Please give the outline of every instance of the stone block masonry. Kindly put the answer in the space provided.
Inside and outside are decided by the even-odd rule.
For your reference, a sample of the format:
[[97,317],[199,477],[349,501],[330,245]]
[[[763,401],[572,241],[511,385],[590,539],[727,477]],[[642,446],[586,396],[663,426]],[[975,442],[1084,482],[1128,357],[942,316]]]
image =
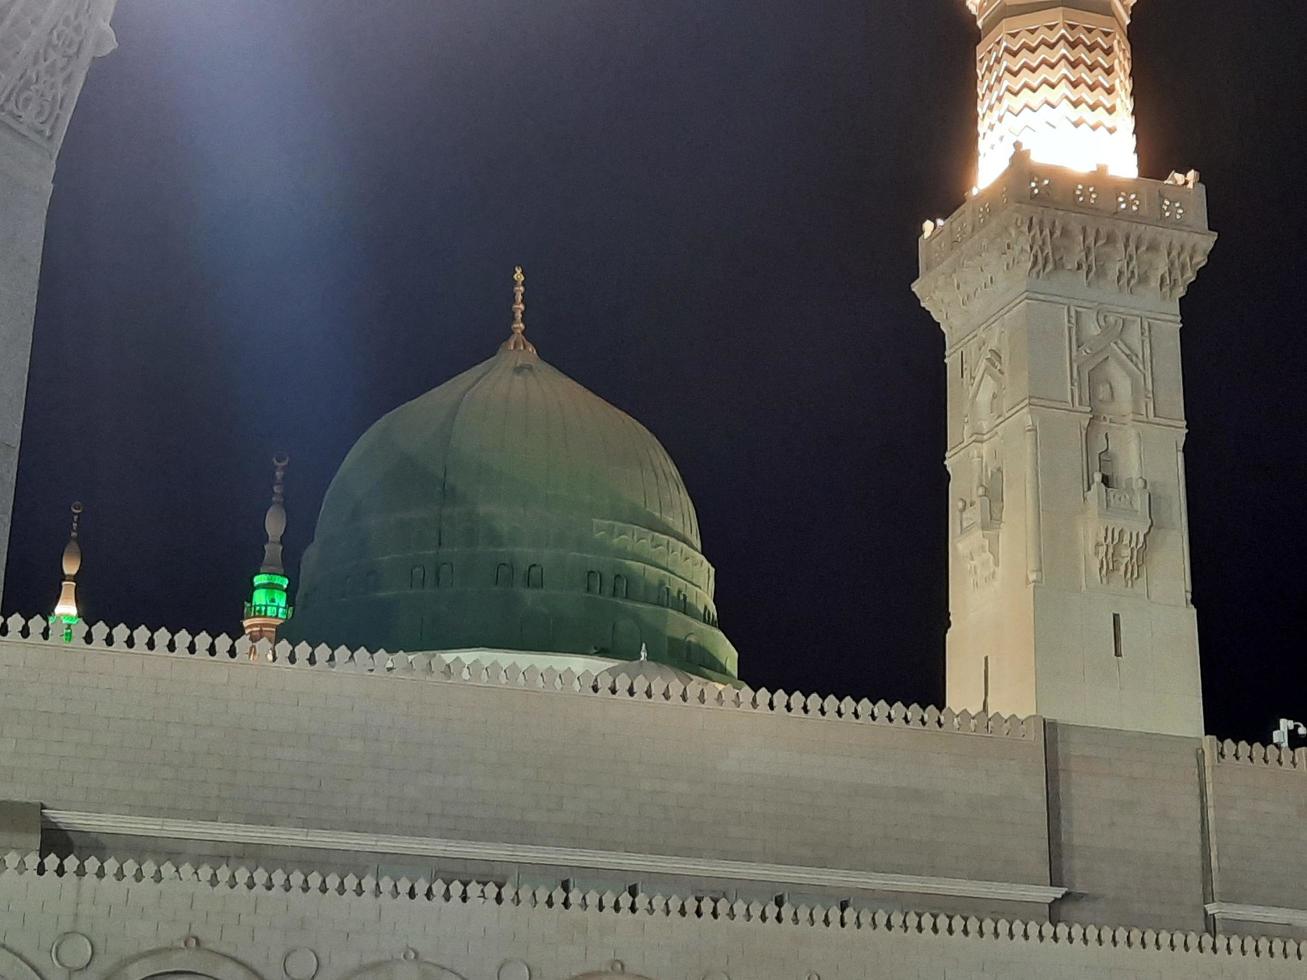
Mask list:
[[1303,976],[1307,951],[1293,940],[1216,937],[1199,933],[1041,924],[1012,920],[864,910],[819,904],[751,903],[677,896],[528,889],[474,883],[356,878],[278,869],[176,866],[131,860],[105,862],[9,855],[0,866],[0,973],[16,980],[39,980],[66,975],[54,964],[76,962],[111,980],[181,973],[225,980],[421,977],[430,980],[680,980],[845,980],[886,976],[940,980],[1084,978],[1102,980],[1127,977],[1274,980]]
[[[700,957],[736,947],[720,934],[756,921],[761,931],[748,948],[767,949],[772,910],[829,930],[900,915],[876,943],[899,934],[952,939],[1003,934],[1073,954],[1051,973],[1017,956],[987,975],[966,954],[922,952],[911,962],[969,964],[958,976],[1090,976],[1121,949],[1211,952],[1297,940],[1307,912],[1296,885],[1304,857],[1296,830],[1307,802],[1307,752],[946,711],[711,684],[492,666],[443,655],[259,646],[184,632],[82,626],[69,644],[49,637],[44,621],[13,618],[0,625],[0,798],[41,803],[45,814],[44,857],[10,858],[7,885],[26,896],[59,878],[82,879],[71,916],[89,929],[101,916],[91,884],[198,888],[167,937],[162,924],[135,948],[171,947],[189,934],[238,956],[262,945],[227,901],[247,886],[266,904],[293,909],[309,893],[360,902],[387,875],[410,898],[439,878],[454,888],[495,888],[495,916],[518,916],[523,894],[598,896],[587,905],[536,903],[500,935],[502,950],[532,950],[508,935],[585,934],[577,959],[547,976],[632,955],[628,941],[612,942],[610,917],[655,907],[659,894],[700,909],[669,929],[647,920],[636,931]],[[734,976],[865,976],[837,960],[796,962],[777,949],[774,964],[733,972],[745,954],[730,953],[721,969]],[[55,928],[54,897],[11,899],[10,938]],[[1231,972],[1216,957],[1148,967],[1145,976],[1251,976],[1244,963]],[[430,926],[409,944],[422,951],[467,943]],[[649,977],[687,975],[692,963],[658,958]],[[88,861],[70,873],[53,853]],[[319,919],[296,921],[324,941]],[[827,936],[813,950],[843,948]],[[1086,973],[1071,963],[1087,949]]]
[[1048,886],[1041,726],[1004,721],[1016,734],[943,730],[940,713],[884,707],[882,722],[855,718],[801,696],[694,685],[694,697],[729,697],[725,706],[612,691],[545,690],[540,673],[519,675],[517,683],[472,683],[414,669],[396,670],[394,656],[343,661],[339,665],[278,662],[22,641],[0,643],[0,740],[11,749],[0,764],[2,793],[57,810],[584,849]]

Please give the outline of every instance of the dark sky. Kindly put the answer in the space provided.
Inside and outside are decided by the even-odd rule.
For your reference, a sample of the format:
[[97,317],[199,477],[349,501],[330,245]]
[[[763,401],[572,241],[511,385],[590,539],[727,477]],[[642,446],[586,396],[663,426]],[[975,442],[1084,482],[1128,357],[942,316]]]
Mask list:
[[[288,555],[304,550],[326,485],[351,443],[380,415],[489,355],[507,333],[512,265],[526,266],[529,334],[549,361],[647,424],[676,459],[698,506],[707,556],[718,568],[720,617],[752,685],[940,703],[947,618],[941,332],[912,296],[919,222],[959,205],[974,172],[974,21],[956,0],[121,0],[114,22],[121,47],[93,67],[59,161],[44,260],[4,611],[45,612],[54,604],[70,499],[85,500],[83,604],[92,619],[234,632],[261,546],[273,451],[290,451]],[[1307,469],[1302,452],[1304,133],[1303,5],[1290,1],[1142,0],[1133,29],[1142,172],[1201,169],[1220,243],[1184,305],[1190,508],[1209,731],[1266,741],[1274,716],[1307,713],[1302,616]]]

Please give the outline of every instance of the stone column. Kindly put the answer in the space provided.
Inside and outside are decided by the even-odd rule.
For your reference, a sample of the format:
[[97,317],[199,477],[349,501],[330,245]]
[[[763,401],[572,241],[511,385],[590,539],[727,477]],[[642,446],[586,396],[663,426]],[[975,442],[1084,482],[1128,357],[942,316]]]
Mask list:
[[0,592],[3,587],[46,216],[58,151],[91,60],[114,49],[115,41],[109,23],[116,0],[0,0]]

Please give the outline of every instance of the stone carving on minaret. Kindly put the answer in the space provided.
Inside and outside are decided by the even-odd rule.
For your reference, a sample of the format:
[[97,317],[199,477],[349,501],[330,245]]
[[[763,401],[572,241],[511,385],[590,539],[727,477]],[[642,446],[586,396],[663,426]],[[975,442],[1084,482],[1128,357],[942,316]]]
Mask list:
[[10,0],[0,3],[0,119],[36,143],[53,158],[57,153],[91,59],[112,51],[117,44],[109,22],[116,0]]
[[998,449],[975,448],[966,464],[954,464],[969,466],[973,489],[970,495],[961,497],[956,502],[955,546],[964,562],[972,592],[980,592],[995,583],[999,570],[1003,504],[1003,472]]
[[1186,427],[1181,366],[1179,301],[1205,263],[1216,237],[1207,226],[1206,192],[1194,170],[1155,180],[1138,177],[1128,38],[1132,0],[967,0],[978,23],[979,166],[969,196],[949,218],[925,221],[919,245],[920,276],[912,288],[944,330],[950,519],[947,685],[949,705],[1032,713],[1083,724],[1195,735],[1203,731],[1196,620],[1191,601],[1183,463]]
[[1105,289],[1116,293],[1168,301],[1181,299],[1204,265],[1215,237],[1206,228],[1206,205],[1201,185],[1180,181],[1117,180],[1104,171],[1083,175],[1033,163],[1029,151],[1019,149],[1001,180],[973,196],[947,223],[931,224],[921,241],[922,278],[915,287],[923,304],[948,331],[960,317],[972,323],[976,303],[1032,280]]

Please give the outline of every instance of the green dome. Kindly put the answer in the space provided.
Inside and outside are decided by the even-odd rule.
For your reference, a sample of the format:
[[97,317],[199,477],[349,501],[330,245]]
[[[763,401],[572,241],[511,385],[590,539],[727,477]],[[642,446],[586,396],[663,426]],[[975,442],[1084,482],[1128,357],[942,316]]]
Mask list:
[[529,346],[505,346],[495,356],[381,418],[352,448],[327,491],[311,546],[304,556],[294,618],[280,631],[287,639],[408,651],[484,648],[636,659],[645,645],[649,658],[718,680],[736,677],[737,652],[717,627],[713,569],[701,553],[696,513],[677,469],[657,439],[643,426],[540,359]]

